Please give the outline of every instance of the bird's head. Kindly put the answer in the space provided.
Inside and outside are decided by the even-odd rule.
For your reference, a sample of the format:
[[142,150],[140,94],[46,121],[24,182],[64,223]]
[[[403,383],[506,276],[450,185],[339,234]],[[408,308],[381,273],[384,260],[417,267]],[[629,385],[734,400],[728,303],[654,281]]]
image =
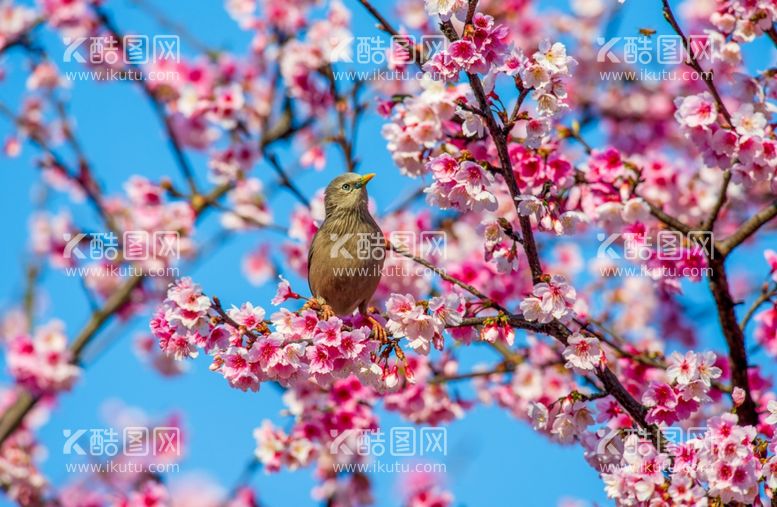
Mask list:
[[360,175],[355,173],[347,173],[339,176],[330,182],[325,191],[325,205],[326,215],[328,216],[335,212],[363,210],[367,210],[368,197],[366,189],[366,184],[375,176],[375,172],[364,175]]

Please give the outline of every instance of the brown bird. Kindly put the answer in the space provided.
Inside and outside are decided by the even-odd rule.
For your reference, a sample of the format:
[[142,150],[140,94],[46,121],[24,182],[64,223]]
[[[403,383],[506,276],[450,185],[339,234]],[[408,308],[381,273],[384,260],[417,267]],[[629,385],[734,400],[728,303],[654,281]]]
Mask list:
[[356,308],[371,322],[377,339],[385,340],[385,329],[368,313],[368,305],[380,281],[386,252],[386,243],[382,231],[368,211],[368,197],[366,185],[376,174],[372,173],[362,176],[352,173],[345,173],[332,180],[325,190],[325,219],[313,239],[308,256],[308,278],[310,290],[325,318],[334,314],[344,316],[351,315]]

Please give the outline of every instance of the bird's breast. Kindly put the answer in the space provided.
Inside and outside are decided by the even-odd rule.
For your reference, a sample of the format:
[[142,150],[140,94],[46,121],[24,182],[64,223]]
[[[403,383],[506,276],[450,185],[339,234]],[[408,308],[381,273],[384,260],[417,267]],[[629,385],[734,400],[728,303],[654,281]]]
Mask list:
[[309,279],[311,290],[314,296],[323,297],[338,314],[349,314],[364,301],[369,302],[380,280],[387,250],[384,237],[379,227],[368,214],[368,219],[340,220],[331,221],[327,219],[317,233],[311,246],[309,273]]

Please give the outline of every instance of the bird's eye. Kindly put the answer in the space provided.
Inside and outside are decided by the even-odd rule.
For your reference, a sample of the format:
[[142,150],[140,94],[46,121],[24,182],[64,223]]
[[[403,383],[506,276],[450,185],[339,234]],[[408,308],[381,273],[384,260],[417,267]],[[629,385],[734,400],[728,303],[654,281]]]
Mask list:
[[346,183],[347,184],[343,184],[341,188],[346,191],[350,189],[350,184]]

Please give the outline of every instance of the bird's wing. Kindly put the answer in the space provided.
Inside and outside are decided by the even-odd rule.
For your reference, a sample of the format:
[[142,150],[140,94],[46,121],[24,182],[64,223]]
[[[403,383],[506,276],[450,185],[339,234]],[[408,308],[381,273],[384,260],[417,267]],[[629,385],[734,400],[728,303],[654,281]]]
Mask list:
[[322,228],[318,228],[320,229],[315,233],[310,245],[308,255],[307,261],[308,271],[308,283],[311,295],[315,297],[311,281],[312,265],[313,256],[316,245],[316,241],[319,237],[319,234]]

